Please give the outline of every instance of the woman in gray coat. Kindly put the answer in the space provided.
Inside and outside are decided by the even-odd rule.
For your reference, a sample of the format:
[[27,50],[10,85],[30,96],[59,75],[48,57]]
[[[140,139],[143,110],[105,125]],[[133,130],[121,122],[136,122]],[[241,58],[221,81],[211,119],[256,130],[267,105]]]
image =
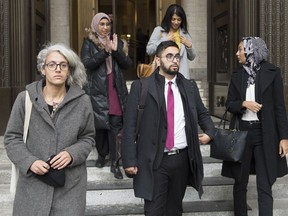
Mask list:
[[168,7],[160,26],[155,27],[151,35],[146,48],[148,56],[154,55],[156,51],[157,46],[163,41],[170,40],[176,42],[180,50],[180,65],[179,72],[184,75],[185,79],[190,79],[188,60],[192,61],[196,57],[196,53],[192,43],[192,39],[188,31],[187,26],[187,20],[186,15],[184,10],[179,4],[173,4]]
[[[91,103],[89,98],[81,88],[86,81],[86,76],[85,69],[78,56],[69,48],[61,44],[49,45],[39,52],[37,59],[37,65],[39,72],[44,76],[42,80],[34,82],[26,86],[26,90],[29,94],[32,103],[32,107],[29,128],[26,143],[22,140],[25,114],[25,91],[21,92],[18,96],[14,104],[8,124],[4,139],[5,148],[10,159],[19,170],[19,177],[14,201],[13,212],[13,216],[21,216],[25,215],[42,216],[54,215],[61,216],[81,216],[85,215],[86,197],[87,172],[85,163],[94,142],[94,124],[93,113]],[[65,173],[65,184],[61,187],[53,187],[40,180],[38,176],[46,176],[55,169],[61,170],[64,169]],[[50,162],[46,162],[51,155],[56,155]]]

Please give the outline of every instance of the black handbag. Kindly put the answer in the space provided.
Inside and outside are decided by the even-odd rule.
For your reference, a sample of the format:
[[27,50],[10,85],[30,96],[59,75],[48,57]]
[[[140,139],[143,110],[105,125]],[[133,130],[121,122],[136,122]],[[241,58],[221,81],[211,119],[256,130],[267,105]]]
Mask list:
[[240,131],[239,128],[239,121],[238,116],[235,120],[235,124],[234,129],[225,129],[227,113],[227,108],[224,114],[219,123],[218,127],[216,129],[216,134],[210,144],[210,157],[222,160],[224,161],[241,162],[241,161],[244,151],[246,143],[246,139],[248,131]]
[[[43,175],[36,175],[37,178],[43,182],[51,186],[56,187],[63,187],[65,184],[65,169],[59,169],[61,170],[50,168],[48,172],[49,173],[47,173]],[[53,155],[45,162],[48,163],[50,166],[50,162],[55,155]]]

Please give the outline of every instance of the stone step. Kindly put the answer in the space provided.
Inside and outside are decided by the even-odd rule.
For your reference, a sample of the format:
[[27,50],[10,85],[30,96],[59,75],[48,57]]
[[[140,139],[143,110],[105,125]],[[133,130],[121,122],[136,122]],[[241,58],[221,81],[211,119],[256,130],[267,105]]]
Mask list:
[[[88,163],[94,163],[91,161],[87,161],[88,171],[88,184],[87,188],[90,192],[91,190],[96,191],[107,190],[111,191],[119,189],[120,190],[132,190],[132,179],[128,179],[125,175],[123,180],[115,179],[110,171],[110,167],[106,166],[100,169],[95,167],[91,167]],[[218,175],[216,176],[204,176],[203,183],[204,191],[203,200],[222,200],[232,199],[232,187],[234,180],[229,178],[223,177]],[[288,199],[288,190],[286,190],[288,182],[288,175],[277,180],[273,187],[273,194],[275,199]],[[252,174],[249,179],[247,198],[250,199],[257,199],[256,184],[256,177]],[[188,186],[185,197],[191,201],[195,201],[199,199],[194,189]]]
[[[233,179],[227,178],[221,176],[221,164],[212,162],[216,159],[204,158],[204,167],[205,173],[203,181],[204,191],[203,199],[225,199],[226,194],[232,194],[232,189]],[[101,169],[94,167],[95,161],[91,160],[87,161],[88,179],[88,183],[87,190],[107,190],[128,189],[132,189],[132,179],[127,178],[124,174],[124,180],[115,179],[113,175],[110,171],[110,165],[108,161],[105,167],[101,168]],[[288,198],[288,190],[284,189],[287,187],[288,179],[288,175],[277,180],[273,187],[273,193],[275,198]],[[0,184],[10,184],[11,172],[11,164],[7,165],[0,165]],[[248,187],[249,187],[247,195],[249,199],[253,199],[257,197],[256,194],[256,177],[253,175],[251,175]],[[198,199],[195,192],[196,195],[189,198]],[[124,173],[122,167],[121,168],[123,173]],[[191,188],[192,192],[194,190]],[[193,192],[190,194],[194,194]]]
[[[135,216],[143,215],[143,200],[135,197],[132,185],[132,180],[124,176],[123,180],[115,179],[113,175],[110,171],[110,163],[108,157],[106,166],[100,169],[94,166],[97,156],[97,152],[94,147],[87,160],[88,179],[87,192],[87,201],[86,216],[98,215],[122,216],[126,215]],[[204,193],[200,201],[197,193],[192,187],[188,187],[183,201],[184,211],[183,216],[233,216],[232,190],[233,184],[233,179],[221,177],[221,161],[209,157],[210,149],[210,145],[201,145],[201,150],[203,157],[205,177],[203,183]],[[11,163],[6,154],[3,143],[3,137],[0,138],[0,215],[12,215],[12,207],[13,199],[10,194],[9,190],[9,186],[11,174]],[[277,180],[273,187],[274,203],[274,216],[287,216],[288,196],[288,190],[286,190],[288,182],[288,175]],[[247,196],[248,200],[248,204],[251,208],[248,216],[258,216],[257,203],[256,181],[255,176],[250,176]]]
[[[208,145],[201,145],[201,150],[203,155],[204,169],[204,175],[207,176],[220,175],[221,171],[221,161],[209,157],[210,151],[210,146]],[[7,156],[5,149],[1,147],[1,142],[0,145],[0,169],[1,167],[0,176],[0,183],[9,183],[10,179],[10,176],[11,162]],[[94,147],[89,155],[88,159],[87,160],[88,166],[94,166],[96,158],[99,157],[96,155],[98,155],[95,147]],[[107,165],[109,165],[109,158],[106,160],[108,161]]]
[[[86,214],[84,215],[90,216],[94,215],[101,216],[99,215],[122,216],[144,216],[143,211],[143,200],[139,199],[137,204],[133,203],[127,202],[126,205],[120,203],[115,202],[110,204],[111,195],[104,198],[105,192],[104,194],[102,190],[102,203],[95,199],[95,192],[87,191],[87,201]],[[233,216],[234,214],[232,210],[233,205],[231,200],[197,201],[193,202],[185,201],[185,198],[183,203],[184,211],[183,216]],[[12,215],[12,206],[13,200],[9,192],[9,185],[5,184],[0,185],[0,207],[1,211],[0,215],[7,216]],[[274,199],[274,203],[273,216],[287,216],[288,199]],[[250,209],[249,216],[258,216],[257,203],[256,199],[250,200],[252,199],[248,200],[248,205]],[[122,199],[127,197],[120,193]],[[130,197],[135,197],[131,192],[128,202]],[[114,193],[113,193],[112,196],[119,195]]]
[[[183,209],[184,211],[183,216],[234,216],[233,209],[233,205],[232,201],[213,201],[209,202],[201,201],[196,202],[183,202]],[[144,216],[143,211],[143,200],[142,203],[137,205],[122,206],[117,204],[113,206],[87,206],[86,211],[86,216],[92,216],[107,215],[122,216],[126,215],[133,216]],[[288,200],[274,200],[274,204],[273,213],[274,216],[287,216],[287,210]],[[251,216],[257,216],[259,215],[258,211],[257,206],[253,200],[248,200],[248,210],[249,208],[248,215]]]
[[[127,189],[132,189],[132,179],[125,176],[123,180],[119,180],[114,178],[112,173],[110,171],[110,167],[106,166],[100,169],[95,167],[89,166],[95,161],[87,161],[88,179],[88,183],[87,190],[106,190]],[[212,176],[208,177],[205,177],[203,181],[203,186],[228,186],[233,184],[234,180],[229,178],[227,178],[220,176]]]
[[[205,156],[204,158],[203,156],[204,170],[204,176],[219,176],[221,175],[222,161],[209,157]],[[87,160],[87,166],[90,167],[94,167],[96,162],[95,159],[88,158],[90,159]],[[110,166],[111,163],[109,159],[106,159],[105,166]],[[120,165],[122,165],[121,160],[120,161]]]
[[[203,201],[187,202],[183,201],[183,207],[184,215],[200,215],[199,213],[206,216],[209,215],[231,215],[233,209],[233,205],[232,201]],[[139,204],[130,205],[129,203],[126,205],[117,204],[105,206],[106,205],[97,206],[99,205],[87,205],[86,212],[85,216],[114,215],[143,215],[143,205],[144,201],[139,201]],[[228,214],[226,213],[231,212]],[[227,214],[222,214],[225,213]]]
[[[200,145],[200,147],[201,153],[203,157],[210,157],[210,145],[208,144],[206,145]],[[95,147],[93,147],[92,150],[89,155],[87,159],[88,160],[96,160],[98,156],[98,155],[97,151]],[[5,157],[7,157],[7,161],[9,161],[8,157],[5,154]],[[215,162],[216,158],[214,161],[212,160],[213,158],[210,159],[214,162]],[[221,162],[220,160],[217,161]],[[1,158],[1,154],[0,156]]]

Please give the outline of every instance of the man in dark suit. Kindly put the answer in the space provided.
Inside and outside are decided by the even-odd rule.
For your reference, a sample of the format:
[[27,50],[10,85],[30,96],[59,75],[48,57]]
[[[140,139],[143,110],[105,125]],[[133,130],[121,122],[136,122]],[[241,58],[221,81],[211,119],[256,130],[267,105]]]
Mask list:
[[[203,144],[207,144],[215,134],[215,129],[213,123],[207,110],[202,103],[197,86],[194,80],[189,81],[182,75],[178,72],[180,58],[179,49],[176,43],[171,41],[166,41],[159,44],[156,51],[156,62],[158,66],[154,73],[144,81],[148,82],[148,90],[146,98],[145,106],[136,140],[137,116],[137,110],[140,98],[141,84],[139,80],[133,82],[130,93],[128,97],[126,112],[124,118],[124,126],[122,144],[122,161],[126,174],[134,178],[134,188],[135,196],[145,199],[144,209],[145,215],[154,216],[173,216],[182,215],[182,202],[187,185],[191,185],[197,190],[200,198],[203,192],[202,186],[203,174],[203,165],[199,142]],[[198,134],[198,122],[204,133]]]

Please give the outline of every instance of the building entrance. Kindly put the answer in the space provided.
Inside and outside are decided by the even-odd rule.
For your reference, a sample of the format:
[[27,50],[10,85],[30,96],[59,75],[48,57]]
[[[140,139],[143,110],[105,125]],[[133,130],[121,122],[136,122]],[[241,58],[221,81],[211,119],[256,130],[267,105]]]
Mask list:
[[136,73],[136,67],[139,62],[149,62],[148,56],[146,54],[146,44],[148,41],[151,31],[156,25],[156,0],[104,0],[99,0],[81,1],[71,1],[71,12],[71,43],[74,49],[80,52],[83,40],[85,36],[85,28],[90,27],[93,16],[99,12],[103,12],[111,16],[113,23],[113,32],[117,33],[120,37],[128,42],[129,46],[129,55],[133,62],[133,68],[129,69],[125,74],[125,78],[128,80],[132,80],[137,78]]

